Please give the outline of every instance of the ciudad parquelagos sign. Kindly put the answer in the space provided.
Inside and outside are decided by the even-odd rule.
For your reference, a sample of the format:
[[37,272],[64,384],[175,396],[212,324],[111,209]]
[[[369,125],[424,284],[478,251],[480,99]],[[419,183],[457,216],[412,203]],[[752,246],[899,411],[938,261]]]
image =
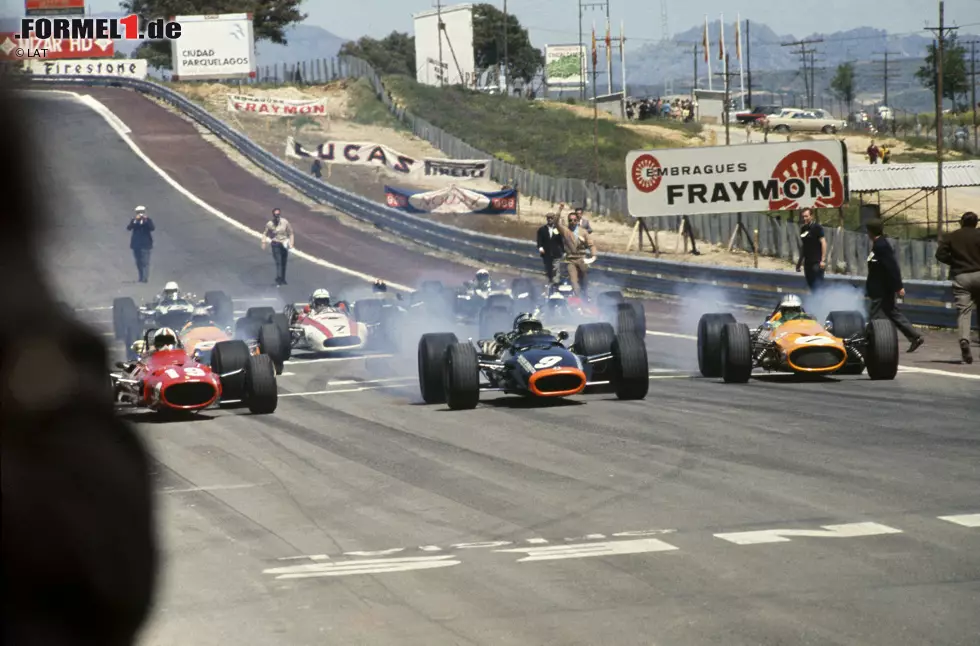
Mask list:
[[631,216],[640,217],[756,212],[810,208],[836,208],[848,202],[846,147],[841,140],[814,141],[631,151],[626,158],[628,208]]

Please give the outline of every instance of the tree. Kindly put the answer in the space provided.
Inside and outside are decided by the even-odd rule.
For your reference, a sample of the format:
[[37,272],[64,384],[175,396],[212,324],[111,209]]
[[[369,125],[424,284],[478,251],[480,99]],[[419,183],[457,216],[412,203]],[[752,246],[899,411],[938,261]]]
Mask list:
[[836,98],[846,104],[847,110],[849,113],[853,103],[855,92],[855,76],[853,63],[847,62],[838,66],[834,77],[831,82],[830,86]]
[[393,32],[383,39],[377,40],[365,36],[356,41],[351,41],[344,43],[340,50],[340,54],[359,58],[370,64],[378,74],[394,74],[407,75],[412,78],[416,78],[415,43],[414,36],[410,36],[406,33]]
[[[958,42],[955,33],[944,40],[943,63],[943,98],[948,98],[955,104],[957,96],[965,95],[970,86],[968,80],[966,47]],[[928,52],[923,65],[915,74],[916,78],[935,95],[936,89],[936,70],[937,48],[935,44],[930,44],[927,48]]]
[[[279,44],[286,44],[285,31],[288,26],[302,21],[308,16],[297,9],[303,0],[121,0],[120,8],[128,14],[138,14],[141,28],[146,20],[161,17],[167,18],[178,15],[209,15],[227,13],[251,13],[253,17],[253,28],[256,41],[267,40]],[[147,41],[141,44],[134,53],[132,57],[147,59],[149,65],[164,69],[172,69],[170,41]]]
[[509,79],[521,79],[528,83],[542,68],[545,61],[543,53],[532,45],[527,31],[513,14],[508,14],[505,26],[505,14],[492,4],[483,3],[473,6],[473,42],[476,68],[482,69],[503,64],[504,38],[506,32],[508,61],[507,75]]

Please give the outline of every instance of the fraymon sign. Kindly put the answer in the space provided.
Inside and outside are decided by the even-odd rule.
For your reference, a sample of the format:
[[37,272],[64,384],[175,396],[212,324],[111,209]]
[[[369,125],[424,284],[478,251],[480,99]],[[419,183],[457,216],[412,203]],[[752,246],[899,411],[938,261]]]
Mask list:
[[312,99],[282,99],[270,97],[263,97],[229,94],[227,98],[227,108],[229,112],[240,112],[272,116],[295,115],[326,115],[326,98]]
[[846,152],[843,142],[833,141],[761,144],[643,151],[631,151],[626,158],[628,208],[631,215],[636,217],[792,210],[806,208],[835,208],[847,202],[846,171]]

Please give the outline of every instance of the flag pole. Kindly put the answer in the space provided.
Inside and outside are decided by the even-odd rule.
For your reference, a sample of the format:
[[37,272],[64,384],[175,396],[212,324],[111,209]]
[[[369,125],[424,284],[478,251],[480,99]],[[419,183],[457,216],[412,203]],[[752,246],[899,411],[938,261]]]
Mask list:
[[709,31],[708,15],[705,14],[704,35],[704,41],[703,45],[704,53],[704,58],[707,65],[708,83],[708,87],[709,91],[713,91],[713,77],[711,69],[710,54],[711,49]]
[[592,59],[593,63],[592,67],[593,107],[593,117],[594,127],[593,131],[594,147],[594,161],[595,183],[599,184],[600,180],[599,169],[598,128],[597,86],[597,67],[598,59],[595,32],[595,23],[593,20],[592,37]]
[[742,110],[746,110],[745,97],[745,84],[744,67],[742,51],[742,35],[740,13],[737,14],[736,31],[736,52],[739,63],[740,89],[741,105]]
[[613,92],[613,87],[612,74],[613,74],[611,53],[612,55],[611,28],[610,20],[607,14],[606,25],[606,35],[605,39],[606,47],[607,71],[607,94],[611,95]]
[[626,110],[627,94],[625,46],[625,32],[624,21],[621,21],[620,51],[621,73],[623,104],[623,115],[626,119]]

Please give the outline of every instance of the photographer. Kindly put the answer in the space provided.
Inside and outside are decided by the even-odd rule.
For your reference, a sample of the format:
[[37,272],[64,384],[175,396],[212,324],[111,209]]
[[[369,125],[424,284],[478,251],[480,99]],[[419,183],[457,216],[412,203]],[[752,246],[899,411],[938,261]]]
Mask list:
[[126,229],[132,232],[130,246],[133,252],[138,272],[138,281],[144,283],[148,282],[150,257],[153,244],[152,233],[155,229],[154,223],[145,213],[145,206],[140,205],[135,208],[135,214]]

